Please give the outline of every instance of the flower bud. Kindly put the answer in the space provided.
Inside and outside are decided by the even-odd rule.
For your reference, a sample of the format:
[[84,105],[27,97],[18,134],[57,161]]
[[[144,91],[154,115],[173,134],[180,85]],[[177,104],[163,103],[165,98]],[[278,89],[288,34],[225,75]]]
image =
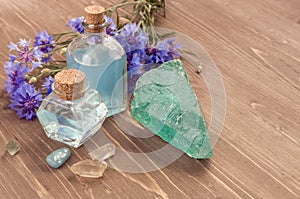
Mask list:
[[201,73],[201,72],[203,69],[204,68],[200,65],[198,65],[197,68],[197,73]]
[[67,51],[67,47],[63,48],[62,48],[60,52],[60,54],[65,54]]
[[36,77],[32,77],[30,78],[28,83],[31,84],[33,84],[37,82],[37,78]]
[[30,79],[30,75],[27,74],[24,76],[25,80],[29,80]]
[[41,70],[41,74],[46,75],[50,75],[51,71],[50,69],[46,68]]

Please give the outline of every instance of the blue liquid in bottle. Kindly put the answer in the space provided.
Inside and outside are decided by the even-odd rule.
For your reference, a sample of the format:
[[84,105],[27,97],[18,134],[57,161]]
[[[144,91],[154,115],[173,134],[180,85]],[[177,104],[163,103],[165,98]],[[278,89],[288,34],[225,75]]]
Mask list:
[[[82,81],[81,86],[77,85],[76,90],[73,90],[76,81],[71,82],[67,87],[66,79],[57,78],[53,84],[53,90],[43,101],[37,112],[37,116],[46,133],[49,138],[56,140],[77,148],[97,132],[100,128],[106,117],[108,111],[102,99],[97,91],[89,88],[89,84],[87,80]],[[81,72],[76,72],[68,70],[60,71],[60,74],[64,74],[64,76],[74,80],[74,76],[77,77]],[[69,94],[67,90],[63,88],[69,88]],[[65,86],[58,86],[56,85],[64,85]],[[70,96],[70,89],[72,93]]]
[[126,54],[122,47],[116,40],[102,32],[103,33],[87,33],[81,38],[75,40],[68,46],[67,59],[68,68],[72,68],[77,69],[85,73],[86,77],[90,82],[90,87],[97,90],[100,94],[108,110],[108,117],[121,112],[127,108],[127,77]]

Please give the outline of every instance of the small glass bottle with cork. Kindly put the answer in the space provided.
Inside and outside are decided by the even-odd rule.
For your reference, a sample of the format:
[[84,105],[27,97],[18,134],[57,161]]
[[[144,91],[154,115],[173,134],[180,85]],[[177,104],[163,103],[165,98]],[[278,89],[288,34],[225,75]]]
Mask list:
[[96,5],[89,6],[84,9],[86,14],[84,23],[85,33],[83,36],[76,39],[68,45],[67,56],[67,60],[68,68],[74,68],[84,72],[90,83],[91,88],[95,89],[99,92],[105,103],[108,109],[108,117],[124,111],[127,107],[127,77],[126,54],[121,45],[112,37],[106,34],[105,27],[108,25],[104,18],[105,9],[103,7]]
[[52,85],[52,92],[43,101],[37,113],[37,116],[45,131],[48,137],[64,143],[76,148],[83,144],[84,142],[99,130],[107,115],[108,111],[102,99],[97,91],[89,87],[89,82],[85,77],[84,73],[76,69],[68,69],[60,72],[55,75],[53,84]]

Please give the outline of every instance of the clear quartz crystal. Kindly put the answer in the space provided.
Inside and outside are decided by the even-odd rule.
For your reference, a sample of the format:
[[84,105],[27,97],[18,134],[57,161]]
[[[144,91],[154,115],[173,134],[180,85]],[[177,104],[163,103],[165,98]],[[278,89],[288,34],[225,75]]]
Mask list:
[[119,43],[113,38],[109,36],[103,31],[99,33],[94,33],[85,31],[85,35],[80,38],[76,39],[68,46],[67,59],[68,68],[74,68],[84,72],[90,83],[91,88],[96,89],[102,97],[108,109],[108,117],[123,111],[127,108],[127,79],[126,56],[125,52]]
[[82,177],[93,178],[98,178],[103,176],[103,174],[107,167],[107,163],[105,162],[100,162],[96,160],[86,159],[87,160],[83,160],[76,163],[71,166],[71,171],[75,174]]
[[85,92],[81,98],[73,100],[67,100],[61,99],[56,93],[56,89],[53,85],[53,92],[44,99],[37,113],[38,118],[44,129],[48,137],[53,139],[64,143],[76,148],[83,144],[86,140],[96,133],[100,128],[106,117],[107,113],[107,109],[105,105],[98,92],[94,90],[89,88],[87,80],[85,80],[85,84],[84,88]]
[[99,160],[101,162],[109,158],[115,154],[115,145],[110,143],[109,143],[107,144],[106,144],[89,153],[90,157],[94,160]]

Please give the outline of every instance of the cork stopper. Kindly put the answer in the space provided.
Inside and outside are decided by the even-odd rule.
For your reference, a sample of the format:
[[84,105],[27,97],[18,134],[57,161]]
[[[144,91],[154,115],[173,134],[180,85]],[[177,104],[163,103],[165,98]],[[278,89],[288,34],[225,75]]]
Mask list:
[[[104,16],[105,8],[98,5],[91,5],[93,6],[89,6],[85,7],[85,15],[86,23],[89,25],[100,25],[104,23]],[[87,29],[88,32],[102,32],[103,30],[103,28],[97,28],[93,29]]]
[[68,69],[60,72],[55,75],[54,80],[55,80],[54,89],[55,94],[61,99],[66,100],[75,100],[81,98],[85,93],[83,92],[85,85],[85,77],[84,73],[78,70],[74,69]]

